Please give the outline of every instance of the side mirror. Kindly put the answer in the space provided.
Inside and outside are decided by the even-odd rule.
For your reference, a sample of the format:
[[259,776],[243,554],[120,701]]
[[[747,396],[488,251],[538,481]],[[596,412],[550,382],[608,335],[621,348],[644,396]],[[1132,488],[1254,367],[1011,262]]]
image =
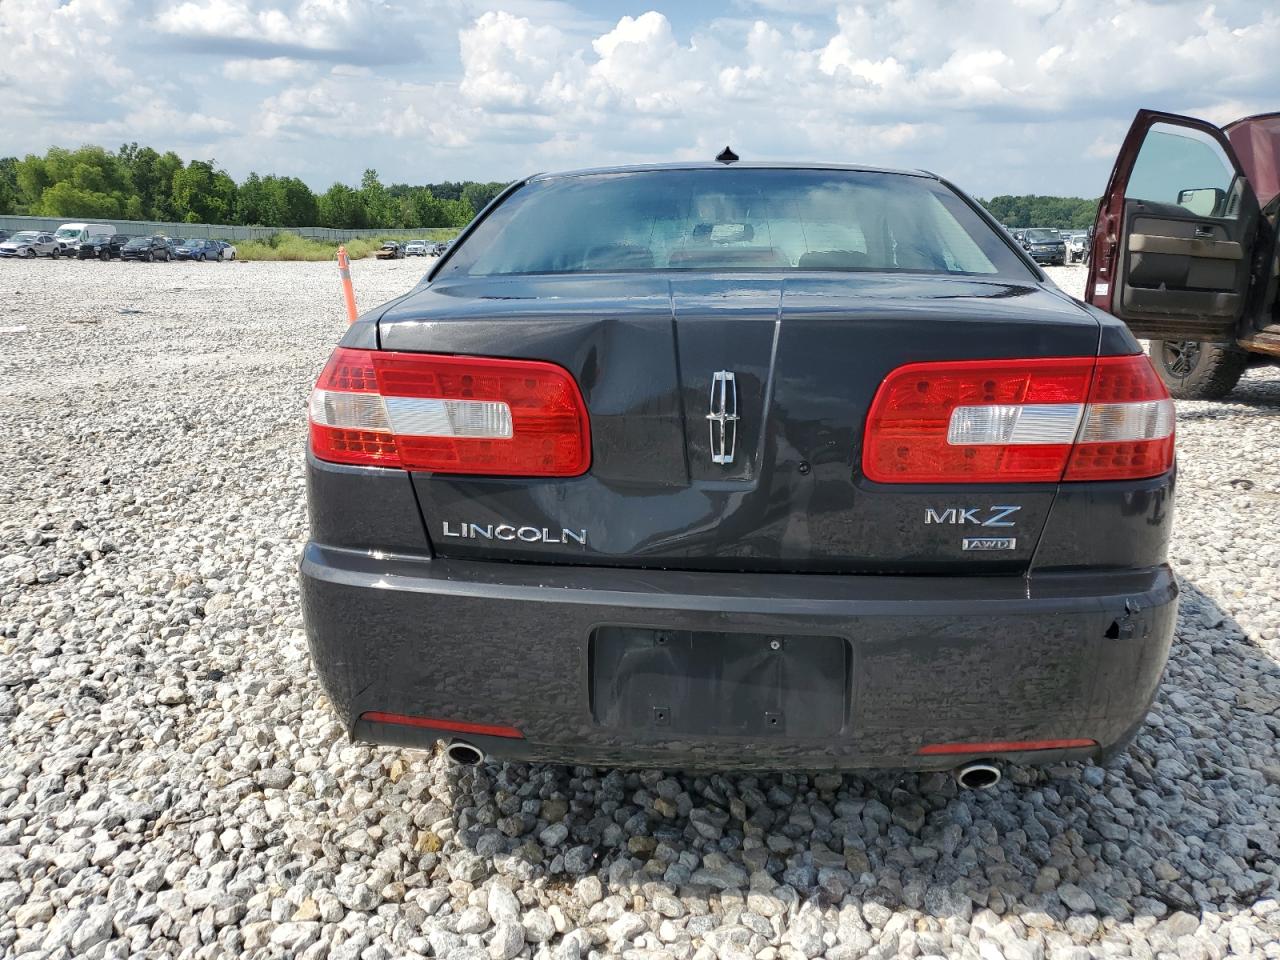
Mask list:
[[1177,204],[1195,215],[1208,217],[1216,215],[1223,209],[1226,197],[1225,191],[1217,188],[1191,188],[1178,191]]

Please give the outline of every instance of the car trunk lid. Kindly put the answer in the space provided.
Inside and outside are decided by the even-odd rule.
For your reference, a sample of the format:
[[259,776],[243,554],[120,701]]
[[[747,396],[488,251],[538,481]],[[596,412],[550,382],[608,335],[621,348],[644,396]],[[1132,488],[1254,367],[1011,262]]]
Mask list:
[[870,404],[885,375],[907,362],[1096,355],[1100,324],[1077,304],[1049,288],[981,279],[879,274],[778,276],[685,274],[659,278],[649,274],[512,278],[437,282],[396,303],[380,318],[381,349],[546,360],[562,365],[578,380],[591,417],[592,466],[581,478],[518,479],[415,473],[412,479],[434,549],[443,556],[692,569],[1011,574],[1026,571],[1057,490],[1057,484],[878,484],[862,476],[862,434]]

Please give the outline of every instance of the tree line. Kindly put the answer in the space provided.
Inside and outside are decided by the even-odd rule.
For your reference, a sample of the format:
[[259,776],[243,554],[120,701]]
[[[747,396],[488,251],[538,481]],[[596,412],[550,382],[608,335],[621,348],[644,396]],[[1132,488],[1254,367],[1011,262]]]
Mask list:
[[346,229],[373,228],[463,227],[504,187],[504,183],[448,182],[421,185],[383,184],[373,168],[365,171],[358,187],[337,183],[318,195],[297,177],[251,174],[239,184],[212,160],[182,160],[178,155],[129,142],[114,152],[92,144],[71,150],[53,146],[42,156],[0,157],[0,212],[65,219],[139,220],[291,227],[318,226]]
[[1062,229],[1085,229],[1093,225],[1098,205],[1098,199],[1034,195],[1009,196],[1003,195],[979,201],[1000,223],[1010,227],[1056,227]]
[[[345,229],[374,228],[463,227],[504,187],[500,182],[445,182],[421,185],[383,184],[374,169],[365,170],[358,188],[337,182],[318,195],[297,177],[251,174],[239,184],[212,160],[183,160],[173,151],[162,153],[134,142],[112,152],[100,146],[84,146],[74,150],[52,147],[42,156],[0,158],[0,212],[59,218],[142,220],[291,227],[320,226]],[[981,202],[1002,223],[1012,227],[1045,226],[1083,230],[1093,223],[1098,201],[1074,197],[1001,195]]]

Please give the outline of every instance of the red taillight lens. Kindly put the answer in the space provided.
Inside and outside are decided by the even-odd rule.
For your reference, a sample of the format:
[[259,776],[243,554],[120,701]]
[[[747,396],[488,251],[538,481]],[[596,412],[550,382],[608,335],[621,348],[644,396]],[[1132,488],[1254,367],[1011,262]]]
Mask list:
[[1087,413],[1064,476],[1067,481],[1121,479],[1155,476],[1168,470],[1174,462],[1175,409],[1167,389],[1145,355],[1099,358],[1089,395]]
[[883,381],[872,403],[864,436],[863,471],[870,480],[886,483],[921,483],[1056,482],[1061,480],[1138,478],[1164,473],[1173,463],[1173,405],[1145,355],[1124,357],[929,362],[902,366]]
[[337,348],[313,390],[310,407],[312,449],[317,458],[337,462],[460,474],[565,477],[583,474],[590,465],[590,426],[585,404],[574,378],[561,367],[545,362],[359,350]]

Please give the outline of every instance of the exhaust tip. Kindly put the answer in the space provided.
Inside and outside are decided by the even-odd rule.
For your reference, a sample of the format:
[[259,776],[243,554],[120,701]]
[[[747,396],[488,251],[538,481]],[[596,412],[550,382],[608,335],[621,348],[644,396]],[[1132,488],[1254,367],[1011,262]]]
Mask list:
[[483,762],[484,755],[477,747],[464,741],[454,740],[445,748],[445,755],[452,763],[462,766],[474,766]]
[[955,777],[960,786],[969,789],[992,789],[1002,780],[1001,770],[997,766],[987,763],[971,763],[959,767],[955,772]]

